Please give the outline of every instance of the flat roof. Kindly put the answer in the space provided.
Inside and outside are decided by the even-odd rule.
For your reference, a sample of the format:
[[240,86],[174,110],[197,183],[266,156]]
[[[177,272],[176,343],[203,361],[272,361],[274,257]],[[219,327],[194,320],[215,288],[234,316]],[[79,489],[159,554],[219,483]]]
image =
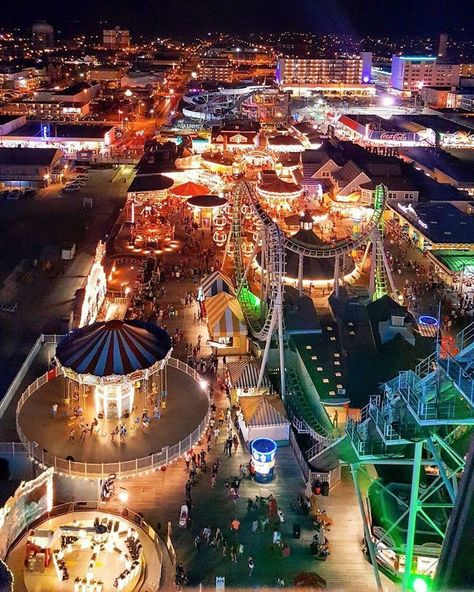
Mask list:
[[1,114],[3,115],[0,115],[0,125],[4,125],[21,117],[23,117],[23,115],[10,115],[4,114],[6,115]]
[[404,203],[399,203],[393,209],[408,221],[433,243],[438,244],[448,243],[457,244],[474,244],[474,217],[464,213],[460,210],[450,203],[423,203],[413,204],[407,207]]
[[59,149],[53,148],[6,148],[2,147],[0,150],[0,165],[19,165],[42,166],[52,164]]
[[77,94],[85,90],[87,90],[91,88],[90,84],[86,82],[79,82],[64,89],[56,92],[55,95],[68,95],[72,96]]
[[[49,130],[48,135],[52,140],[54,137],[71,138],[92,138],[103,139],[106,133],[114,128],[109,125],[84,125],[60,124],[52,123],[48,124]],[[39,122],[29,122],[3,137],[28,137],[41,136],[41,126],[44,125]]]
[[438,133],[454,133],[460,131],[466,131],[470,133],[474,133],[474,130],[460,123],[434,115],[394,115],[392,118],[396,124],[401,126],[404,129],[408,129],[409,124],[413,123],[425,128],[431,129]]
[[422,148],[418,147],[414,148],[401,149],[403,154],[415,162],[432,170],[437,169],[454,179],[458,181],[474,182],[474,162],[463,160],[441,150],[437,150],[432,148]]

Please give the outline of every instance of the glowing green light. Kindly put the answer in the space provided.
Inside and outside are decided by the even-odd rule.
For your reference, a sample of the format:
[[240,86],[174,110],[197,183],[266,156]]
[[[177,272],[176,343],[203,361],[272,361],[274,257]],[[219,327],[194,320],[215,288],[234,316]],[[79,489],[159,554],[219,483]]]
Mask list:
[[414,577],[411,584],[411,590],[414,592],[429,592],[429,584],[427,578],[420,576],[414,576]]

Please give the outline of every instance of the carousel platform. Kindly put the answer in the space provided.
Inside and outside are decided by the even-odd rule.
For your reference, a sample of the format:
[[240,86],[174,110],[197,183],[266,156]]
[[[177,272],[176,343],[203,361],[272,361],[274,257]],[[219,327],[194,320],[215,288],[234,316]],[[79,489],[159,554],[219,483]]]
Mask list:
[[[187,442],[193,444],[197,428],[204,423],[208,412],[208,401],[206,393],[195,378],[181,369],[168,365],[168,392],[165,408],[161,408],[159,420],[154,416],[154,403],[140,389],[136,389],[133,409],[129,417],[100,419],[96,429],[83,435],[85,425],[90,426],[97,414],[92,394],[66,403],[66,379],[61,376],[46,382],[28,397],[21,407],[17,416],[17,423],[22,441],[37,459],[41,459],[42,453],[47,465],[64,466],[64,461],[72,461],[74,473],[80,472],[77,465],[86,463],[94,474],[91,465],[127,463],[126,473],[130,473],[131,461],[136,461],[137,472],[149,469],[149,458],[181,442],[185,452]],[[124,425],[128,433],[122,438],[110,435],[119,424]],[[147,427],[143,427],[142,416],[145,410],[150,419]],[[83,414],[77,417],[73,410],[79,406],[83,408]],[[53,418],[52,407],[55,402],[59,405],[57,413]],[[120,467],[110,466],[111,472],[120,472]],[[167,455],[161,455],[164,461]],[[163,464],[161,458],[156,461]]]

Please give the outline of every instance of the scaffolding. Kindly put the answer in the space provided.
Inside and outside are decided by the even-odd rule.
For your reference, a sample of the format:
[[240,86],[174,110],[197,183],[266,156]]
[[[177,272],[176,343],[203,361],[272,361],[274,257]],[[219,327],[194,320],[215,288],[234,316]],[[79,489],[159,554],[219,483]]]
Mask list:
[[[458,489],[458,481],[465,464],[464,456],[459,449],[459,443],[469,435],[474,425],[474,322],[458,336],[459,353],[454,357],[442,348],[439,341],[435,352],[411,370],[400,372],[398,377],[385,384],[383,394],[372,397],[357,420],[347,420],[346,432],[358,459],[350,465],[364,523],[365,538],[380,590],[377,562],[382,548],[404,557],[403,590],[409,591],[416,572],[414,558],[424,553],[417,541],[417,534],[421,529],[440,541],[438,551],[430,550],[434,555],[429,575],[421,572],[422,576],[433,575],[445,535],[450,513],[455,503]],[[411,482],[409,486],[409,496],[399,495],[388,485],[377,480],[377,485],[384,496],[394,499],[401,512],[388,528],[371,525],[370,507],[364,502],[358,479],[360,472],[374,480],[368,469],[367,465],[407,465],[411,470]],[[406,535],[403,544],[396,543],[393,534],[397,529],[403,533],[402,524],[406,524]]]

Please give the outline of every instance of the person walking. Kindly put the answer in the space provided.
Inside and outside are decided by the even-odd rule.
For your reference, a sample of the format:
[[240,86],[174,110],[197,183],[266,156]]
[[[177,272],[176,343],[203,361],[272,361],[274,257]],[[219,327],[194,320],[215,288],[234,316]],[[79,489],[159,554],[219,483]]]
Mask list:
[[191,454],[188,452],[190,451],[186,451],[184,455],[184,459],[186,467],[187,472],[189,469],[190,464],[191,460]]
[[199,533],[195,535],[194,541],[194,545],[199,552],[199,550],[201,545],[201,541]]
[[217,442],[219,437],[220,431],[218,426],[217,425],[214,429],[214,438],[216,444]]
[[70,441],[74,441],[75,437],[75,430],[74,428],[72,429],[71,430],[69,434],[68,440]]
[[236,543],[234,543],[231,545],[230,554],[231,560],[233,563],[237,563],[237,554],[238,548]]
[[203,529],[203,538],[206,544],[209,544],[210,540],[211,533],[211,529],[210,526],[208,526]]
[[58,405],[55,401],[52,405],[52,415],[54,419],[57,415],[58,407]]
[[249,577],[251,577],[253,573],[255,567],[255,563],[253,557],[249,555],[248,562]]
[[236,455],[239,444],[239,440],[237,435],[235,433],[232,439],[233,444],[234,448],[234,455],[235,453]]

